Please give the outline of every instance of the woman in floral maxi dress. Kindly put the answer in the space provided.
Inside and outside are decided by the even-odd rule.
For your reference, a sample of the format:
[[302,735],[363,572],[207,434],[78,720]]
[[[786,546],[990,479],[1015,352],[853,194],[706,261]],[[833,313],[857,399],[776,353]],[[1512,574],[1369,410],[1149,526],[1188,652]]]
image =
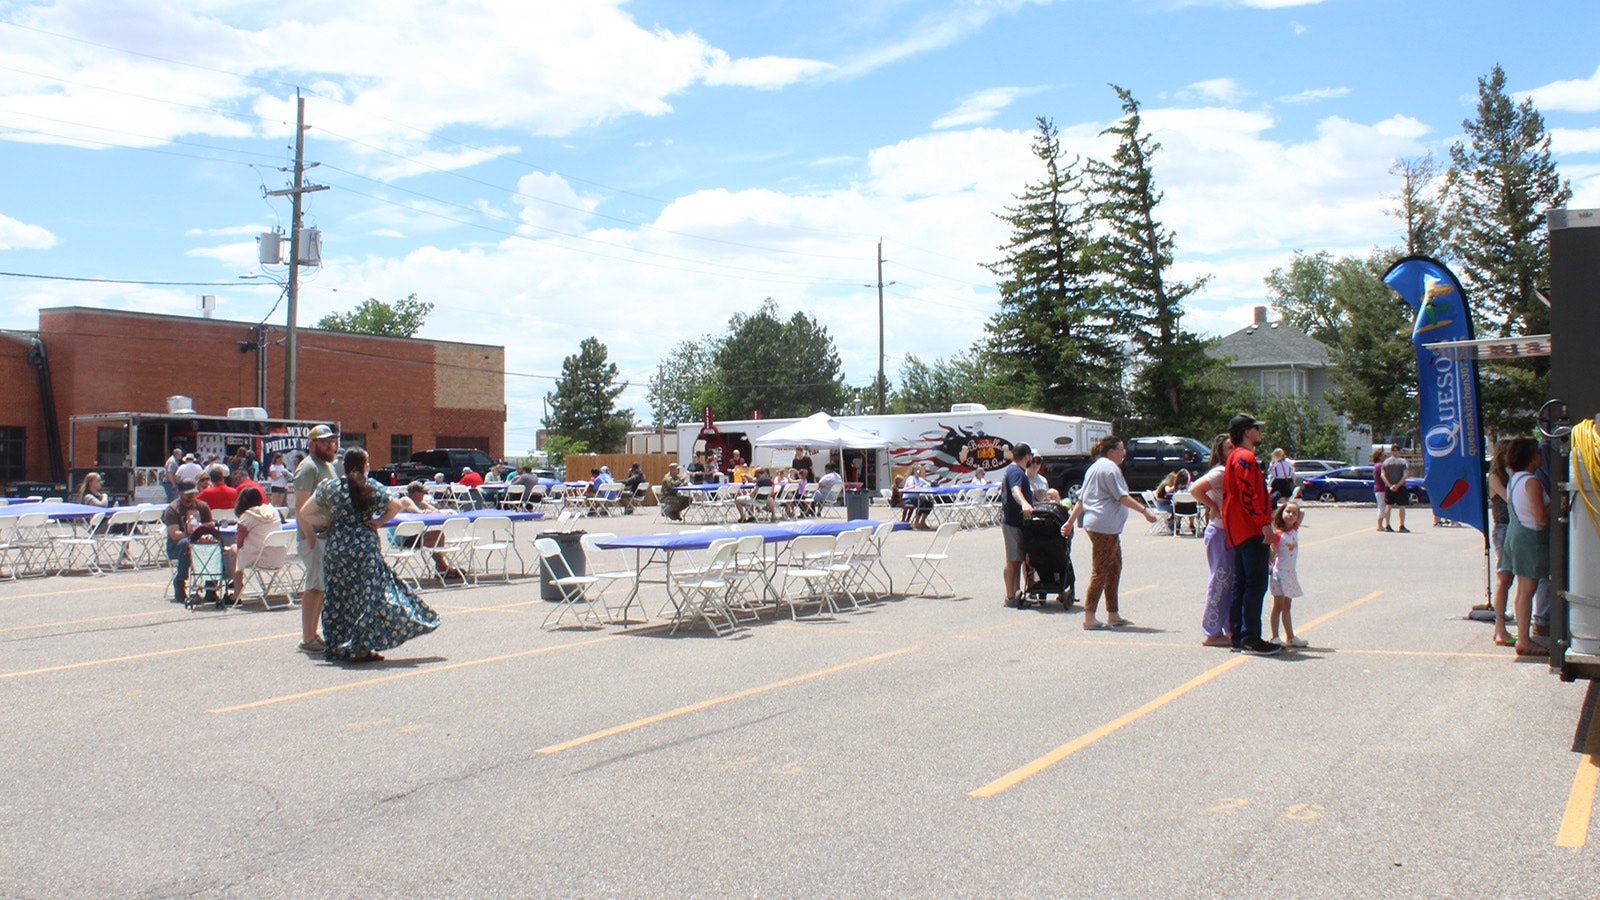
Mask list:
[[324,560],[326,590],[321,619],[326,648],[325,658],[331,661],[365,662],[383,659],[377,652],[393,648],[412,638],[437,629],[439,616],[391,571],[383,559],[378,529],[399,511],[399,502],[388,498],[381,484],[367,476],[368,455],[362,449],[351,449],[345,456],[346,477],[323,480],[302,512],[303,520],[328,522]]

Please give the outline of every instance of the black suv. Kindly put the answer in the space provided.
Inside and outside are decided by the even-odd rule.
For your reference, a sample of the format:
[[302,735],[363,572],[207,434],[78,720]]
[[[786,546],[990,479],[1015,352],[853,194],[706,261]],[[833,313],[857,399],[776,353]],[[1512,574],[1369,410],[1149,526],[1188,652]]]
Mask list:
[[386,466],[373,471],[371,475],[382,483],[392,485],[403,485],[415,480],[430,481],[436,473],[443,473],[448,481],[455,481],[466,466],[485,476],[494,464],[494,460],[481,450],[447,448],[420,451],[413,453],[409,462]]
[[1205,473],[1210,455],[1210,448],[1196,439],[1171,435],[1130,438],[1126,442],[1127,454],[1122,467],[1129,488],[1134,491],[1154,489],[1172,472],[1186,468],[1195,478]]

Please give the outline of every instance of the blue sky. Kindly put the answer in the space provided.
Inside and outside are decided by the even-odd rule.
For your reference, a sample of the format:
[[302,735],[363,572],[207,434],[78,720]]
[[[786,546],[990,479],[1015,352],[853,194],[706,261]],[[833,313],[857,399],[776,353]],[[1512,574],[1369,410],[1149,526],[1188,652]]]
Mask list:
[[1108,81],[1132,90],[1163,149],[1155,161],[1164,221],[1177,232],[1177,275],[1212,279],[1189,306],[1188,327],[1214,335],[1240,328],[1264,297],[1262,279],[1296,250],[1356,253],[1397,243],[1391,163],[1430,152],[1442,160],[1474,108],[1477,79],[1498,63],[1544,114],[1576,207],[1600,207],[1600,19],[1591,0],[1414,2],[1257,0],[744,0],[385,2],[0,2],[0,271],[141,281],[229,283],[223,288],[0,278],[0,328],[31,329],[41,306],[80,305],[197,315],[197,294],[217,294],[219,318],[284,321],[276,289],[237,281],[256,270],[254,234],[289,222],[289,202],[261,194],[283,186],[291,153],[294,87],[305,89],[312,179],[331,188],[308,199],[308,222],[322,229],[325,266],[306,275],[301,324],[373,296],[392,301],[413,292],[438,306],[422,336],[507,346],[508,453],[530,448],[550,379],[584,336],[598,336],[632,385],[623,399],[644,412],[644,381],[675,342],[724,331],[729,316],[772,296],[784,311],[806,310],[831,328],[851,383],[866,384],[876,369],[875,243],[884,239],[888,369],[892,377],[905,356],[946,357],[977,341],[996,303],[989,263],[1007,235],[993,214],[1040,171],[1028,148],[1036,116],[1052,117],[1073,153],[1108,154],[1099,132],[1120,114]]

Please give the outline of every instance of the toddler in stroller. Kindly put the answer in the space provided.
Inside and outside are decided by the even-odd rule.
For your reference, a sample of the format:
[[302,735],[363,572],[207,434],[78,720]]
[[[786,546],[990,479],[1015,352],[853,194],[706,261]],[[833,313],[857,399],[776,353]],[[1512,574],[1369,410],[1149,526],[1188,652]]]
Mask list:
[[1022,525],[1022,540],[1030,571],[1027,578],[1027,586],[1018,597],[1017,608],[1026,609],[1032,602],[1043,606],[1053,594],[1062,603],[1063,609],[1070,609],[1075,602],[1075,576],[1070,557],[1070,538],[1062,536],[1061,529],[1067,518],[1067,512],[1056,499],[1034,507],[1033,514],[1024,519]]

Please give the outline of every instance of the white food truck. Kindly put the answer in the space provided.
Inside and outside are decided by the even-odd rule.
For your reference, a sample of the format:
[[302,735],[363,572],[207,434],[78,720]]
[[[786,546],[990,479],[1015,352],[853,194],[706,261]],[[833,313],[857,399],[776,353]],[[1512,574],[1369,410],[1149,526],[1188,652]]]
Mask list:
[[799,449],[810,449],[815,473],[820,476],[828,459],[839,463],[846,481],[873,490],[890,486],[895,475],[904,473],[916,462],[926,462],[933,483],[964,483],[980,477],[993,481],[1009,460],[1011,446],[1024,442],[1047,461],[1047,478],[1063,491],[1080,479],[1093,443],[1113,431],[1110,422],[1014,409],[990,410],[980,404],[956,404],[947,412],[885,415],[838,416],[839,421],[888,441],[886,450],[754,447],[751,441],[801,420],[791,418],[714,421],[708,416],[705,421],[678,426],[678,460],[687,467],[696,451],[711,451],[725,472],[735,450],[752,465],[785,467],[791,465]]

